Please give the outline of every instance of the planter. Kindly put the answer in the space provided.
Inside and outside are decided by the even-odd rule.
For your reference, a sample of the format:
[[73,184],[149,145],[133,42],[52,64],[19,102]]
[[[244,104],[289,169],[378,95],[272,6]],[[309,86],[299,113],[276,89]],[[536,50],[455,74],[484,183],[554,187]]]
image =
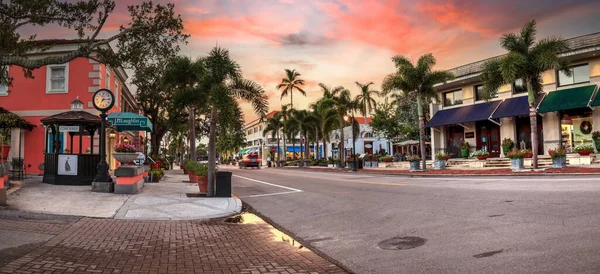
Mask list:
[[113,158],[118,161],[123,165],[127,165],[132,164],[135,159],[137,159],[138,155],[137,152],[115,152],[113,153],[112,154]]
[[490,157],[488,156],[490,155],[483,155],[481,156],[476,156],[478,160],[485,160]]
[[421,170],[420,166],[420,162],[410,162],[410,170],[412,171],[416,171]]
[[268,161],[267,163],[267,167],[271,167],[272,166],[271,161]]
[[600,139],[598,140],[594,140],[594,143],[597,151],[600,153]]
[[235,166],[237,162],[231,162],[232,165]]
[[435,161],[434,162],[434,168],[437,169],[445,169],[446,167],[446,160],[437,160]]
[[187,170],[183,169],[182,169],[185,175],[188,175],[189,173]]
[[468,159],[469,157],[469,149],[461,149],[461,155],[463,159]]
[[2,158],[5,162],[8,158],[9,153],[11,146],[9,145],[2,145],[1,147],[0,145],[0,150],[4,151],[3,152],[2,154]]
[[372,167],[372,165],[370,161],[365,161],[364,163],[364,167]]
[[520,158],[516,159],[511,159],[511,169],[513,170],[517,170],[524,169],[524,160],[523,158]]
[[304,167],[310,167],[311,166],[311,162],[309,161],[304,161]]
[[195,174],[191,172],[188,173],[190,183],[197,183],[198,181],[198,176]]
[[199,192],[203,193],[207,193],[208,181],[208,177],[206,176],[196,176],[197,181],[199,188]]
[[533,153],[531,152],[526,153],[524,154],[524,158],[531,159],[529,158],[533,158]]
[[581,156],[589,156],[592,152],[593,154],[593,150],[581,150],[576,152]]
[[556,158],[552,158],[552,167],[555,168],[561,168],[566,167],[566,157],[558,157]]

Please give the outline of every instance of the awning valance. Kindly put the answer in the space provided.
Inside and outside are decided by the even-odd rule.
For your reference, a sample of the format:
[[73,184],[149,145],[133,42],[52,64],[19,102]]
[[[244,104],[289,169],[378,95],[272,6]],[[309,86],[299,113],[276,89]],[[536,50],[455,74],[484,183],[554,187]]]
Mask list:
[[427,124],[426,127],[433,127],[479,121],[488,120],[492,114],[496,109],[501,102],[502,101],[495,101],[491,102],[488,102],[448,109],[445,109],[437,112]]
[[492,118],[496,119],[499,118],[511,117],[529,115],[529,109],[528,96],[521,96],[519,97],[509,98],[502,101],[501,105],[499,106],[497,110],[493,113]]
[[152,124],[147,117],[142,116],[134,113],[126,112],[117,112],[109,114],[107,119],[110,125],[114,127],[119,131],[141,131],[152,132]]
[[542,113],[589,107],[591,104],[592,96],[596,89],[597,85],[590,85],[586,86],[583,86],[549,92],[543,99],[538,108],[538,113]]

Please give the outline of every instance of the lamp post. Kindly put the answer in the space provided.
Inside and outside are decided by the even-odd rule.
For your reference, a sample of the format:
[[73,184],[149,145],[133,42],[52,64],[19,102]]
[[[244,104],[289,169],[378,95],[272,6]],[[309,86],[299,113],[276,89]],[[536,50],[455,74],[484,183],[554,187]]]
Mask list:
[[352,171],[355,172],[357,171],[357,163],[355,153],[355,141],[356,141],[354,137],[354,128],[353,128],[355,121],[354,116],[353,114],[350,118],[347,114],[346,116],[345,114],[344,119],[347,123],[349,119],[353,119],[351,121],[351,135],[353,142],[352,152],[353,164]]

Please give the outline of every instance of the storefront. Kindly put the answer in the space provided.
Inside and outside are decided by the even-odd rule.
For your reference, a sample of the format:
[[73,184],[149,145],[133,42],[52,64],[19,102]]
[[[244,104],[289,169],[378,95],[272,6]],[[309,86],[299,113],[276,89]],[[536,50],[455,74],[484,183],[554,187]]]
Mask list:
[[593,98],[596,94],[597,85],[583,86],[549,92],[542,100],[538,108],[538,113],[546,114],[550,117],[543,118],[550,122],[556,119],[556,123],[551,123],[557,126],[557,130],[552,131],[548,130],[544,133],[547,140],[558,140],[554,147],[560,146],[566,149],[568,153],[575,153],[574,148],[579,145],[593,145],[592,134],[594,130],[593,120],[593,108],[598,98]]

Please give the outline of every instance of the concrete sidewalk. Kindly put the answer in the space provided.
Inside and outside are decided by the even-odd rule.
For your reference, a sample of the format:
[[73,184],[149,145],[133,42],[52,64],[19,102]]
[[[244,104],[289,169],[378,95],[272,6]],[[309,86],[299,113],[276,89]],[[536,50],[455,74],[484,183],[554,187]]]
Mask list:
[[133,195],[91,192],[91,186],[61,186],[42,183],[42,177],[38,176],[25,180],[20,189],[8,195],[8,208],[16,210],[48,214],[68,215],[103,218],[150,220],[202,220],[233,215],[241,212],[242,204],[238,198],[188,198],[185,193],[199,193],[198,185],[187,182],[188,178],[181,170],[169,170],[163,180],[157,183],[146,183],[140,193]]

